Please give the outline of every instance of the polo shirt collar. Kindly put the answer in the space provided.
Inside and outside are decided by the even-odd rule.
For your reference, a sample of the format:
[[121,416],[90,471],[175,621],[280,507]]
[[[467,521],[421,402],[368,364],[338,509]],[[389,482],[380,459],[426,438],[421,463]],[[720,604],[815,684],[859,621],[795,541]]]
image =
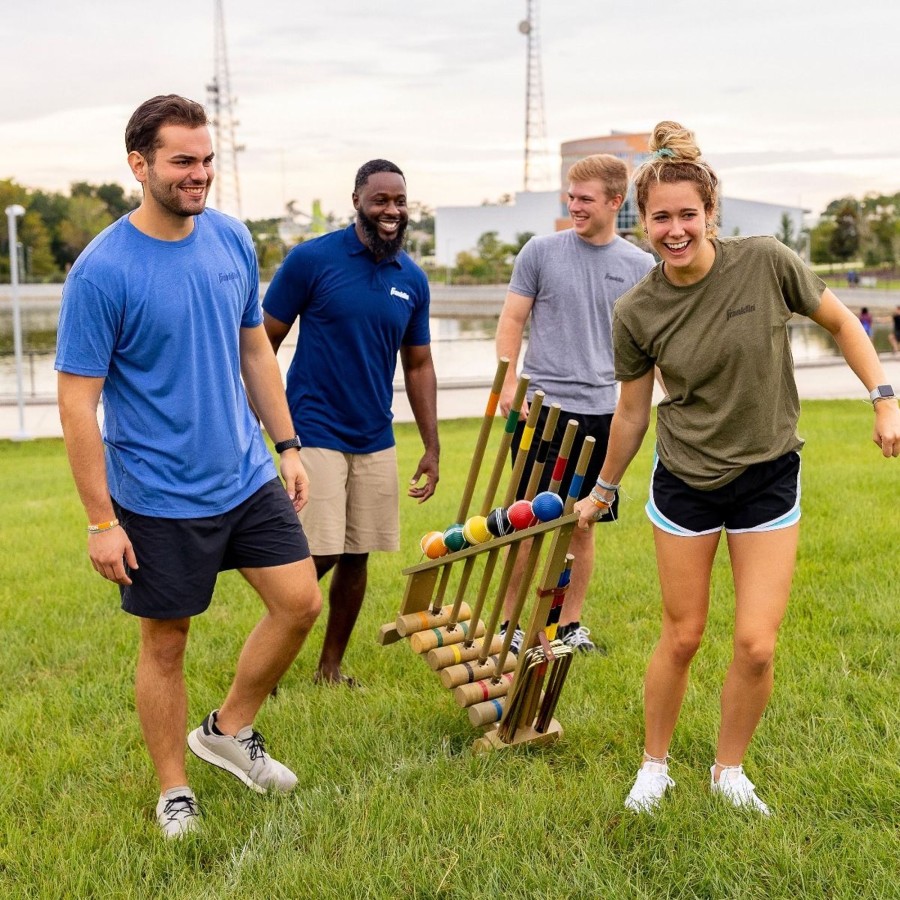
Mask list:
[[368,247],[360,241],[355,229],[355,220],[344,230],[344,245],[349,255],[359,255],[364,253],[369,255],[370,259],[377,264],[392,264],[398,268],[403,268],[399,258],[399,252],[396,256],[376,262]]

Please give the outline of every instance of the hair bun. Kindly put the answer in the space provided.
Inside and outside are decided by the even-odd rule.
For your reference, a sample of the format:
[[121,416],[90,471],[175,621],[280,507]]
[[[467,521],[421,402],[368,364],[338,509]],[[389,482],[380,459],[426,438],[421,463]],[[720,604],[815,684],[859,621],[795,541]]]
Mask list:
[[699,159],[701,155],[694,133],[690,130],[685,128],[679,123],[672,121],[664,121],[657,124],[653,130],[649,144],[649,148],[652,152],[669,151],[662,156],[671,157],[672,161],[694,161]]

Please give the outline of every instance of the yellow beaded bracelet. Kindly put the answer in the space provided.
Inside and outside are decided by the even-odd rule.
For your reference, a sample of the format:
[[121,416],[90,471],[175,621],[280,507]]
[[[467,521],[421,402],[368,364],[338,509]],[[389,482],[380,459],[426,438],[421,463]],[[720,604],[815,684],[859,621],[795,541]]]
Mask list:
[[112,529],[119,526],[119,520],[115,518],[107,522],[94,524],[90,524],[86,527],[89,534],[98,534]]

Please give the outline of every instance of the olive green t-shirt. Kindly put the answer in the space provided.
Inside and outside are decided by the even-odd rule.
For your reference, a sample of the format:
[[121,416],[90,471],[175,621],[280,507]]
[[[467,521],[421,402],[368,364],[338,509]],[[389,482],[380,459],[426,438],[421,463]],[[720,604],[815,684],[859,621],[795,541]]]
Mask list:
[[809,315],[816,311],[826,285],[804,265],[796,254],[771,236],[715,239],[715,262],[703,280],[689,286],[672,285],[658,264],[640,283],[622,296],[615,305],[613,329],[616,379],[622,381],[634,380],[658,365],[669,395],[659,404],[657,422],[657,452],[664,465],[688,484],[702,490],[718,488],[739,476],[750,465],[774,459],[803,445],[797,431],[799,406],[787,325],[794,313]]

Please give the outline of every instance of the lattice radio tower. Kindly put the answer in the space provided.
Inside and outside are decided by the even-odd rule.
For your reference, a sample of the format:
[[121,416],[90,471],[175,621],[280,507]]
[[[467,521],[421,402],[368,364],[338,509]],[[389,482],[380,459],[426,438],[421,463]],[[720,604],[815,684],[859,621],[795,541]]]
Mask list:
[[544,113],[543,85],[538,20],[538,0],[526,0],[526,18],[518,24],[519,31],[527,38],[525,125],[524,174],[524,191],[535,190],[539,182],[545,181],[548,162],[547,141]]
[[242,218],[241,196],[238,169],[238,154],[245,147],[237,143],[235,136],[236,127],[239,123],[235,116],[236,97],[232,96],[228,61],[224,19],[223,0],[215,0],[214,51],[214,75],[207,87],[208,106],[215,135],[215,203],[219,210]]

